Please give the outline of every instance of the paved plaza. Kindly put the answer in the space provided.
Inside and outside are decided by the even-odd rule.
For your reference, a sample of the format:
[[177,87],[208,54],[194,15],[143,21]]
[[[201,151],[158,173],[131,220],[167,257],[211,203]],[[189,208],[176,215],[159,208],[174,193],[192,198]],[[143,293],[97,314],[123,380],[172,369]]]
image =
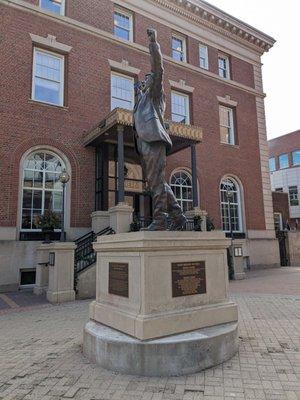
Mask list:
[[0,296],[0,399],[11,400],[31,399],[42,400],[72,399],[89,400],[224,400],[242,399],[293,400],[300,399],[300,268],[283,268],[251,272],[245,281],[231,282],[231,298],[238,303],[240,316],[240,351],[232,360],[212,369],[191,376],[168,378],[151,378],[126,376],[104,370],[88,362],[81,353],[81,347],[83,326],[88,317],[88,306],[90,301],[79,301],[58,306],[49,305],[43,298],[39,302],[28,294],[7,294]]

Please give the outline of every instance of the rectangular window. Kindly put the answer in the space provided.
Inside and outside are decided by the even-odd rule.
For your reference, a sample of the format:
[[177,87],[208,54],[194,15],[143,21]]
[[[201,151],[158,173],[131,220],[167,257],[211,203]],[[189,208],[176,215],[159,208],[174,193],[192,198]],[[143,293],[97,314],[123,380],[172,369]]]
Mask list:
[[234,124],[233,109],[231,108],[220,105],[219,107],[220,123],[220,129],[221,143],[227,143],[225,144],[235,145],[235,131]]
[[134,104],[134,79],[130,77],[116,73],[111,73],[111,109],[120,108],[124,108],[129,110],[133,110]]
[[289,166],[288,154],[283,154],[279,156],[279,168],[281,169],[288,168]]
[[276,192],[284,193],[283,192],[283,188],[281,186],[280,188],[276,188],[275,191]]
[[133,42],[133,18],[131,13],[123,10],[121,9],[116,9],[114,12],[114,35],[119,38],[125,40]]
[[298,206],[299,204],[298,194],[298,190],[297,186],[290,186],[289,189],[289,196],[290,206]]
[[226,79],[230,79],[230,68],[229,57],[225,55],[219,55],[218,59],[219,75],[221,77]]
[[45,10],[50,11],[52,12],[60,15],[64,15],[65,13],[65,0],[40,0],[40,7]]
[[63,56],[39,49],[35,48],[34,51],[33,68],[32,99],[38,101],[59,106],[63,106],[64,102],[64,56]]
[[271,157],[270,159],[269,157],[269,168],[270,172],[272,172],[276,171],[276,166],[275,157]]
[[300,165],[300,150],[296,150],[298,151],[294,151],[292,154],[292,158],[293,162],[292,160],[294,166],[299,165]]
[[189,124],[190,123],[189,110],[189,96],[176,92],[173,91],[171,94],[171,101],[172,117],[172,121],[185,124]]
[[206,45],[200,44],[199,47],[199,59],[200,67],[204,69],[208,70],[209,66],[208,59],[208,48]]
[[184,37],[173,35],[172,38],[172,58],[175,60],[179,61],[186,62],[186,41]]
[[276,232],[278,230],[283,230],[282,214],[280,213],[274,213],[274,223]]

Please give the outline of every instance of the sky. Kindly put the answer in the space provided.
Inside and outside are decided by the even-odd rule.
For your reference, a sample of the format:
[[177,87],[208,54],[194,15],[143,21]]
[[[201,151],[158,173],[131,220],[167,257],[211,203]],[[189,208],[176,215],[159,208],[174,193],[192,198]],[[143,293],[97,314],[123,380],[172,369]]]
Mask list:
[[300,0],[286,0],[282,2],[278,0],[206,0],[211,4],[244,21],[256,28],[273,37],[277,41],[272,49],[262,57],[263,68],[264,90],[267,95],[265,102],[266,106],[266,113],[268,140],[300,129],[300,25],[299,21],[300,9]]

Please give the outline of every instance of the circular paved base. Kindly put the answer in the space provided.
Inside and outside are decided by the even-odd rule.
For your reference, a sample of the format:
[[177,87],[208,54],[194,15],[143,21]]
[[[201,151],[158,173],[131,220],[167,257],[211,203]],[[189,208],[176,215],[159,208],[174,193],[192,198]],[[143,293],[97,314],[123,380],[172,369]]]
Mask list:
[[214,366],[230,359],[238,351],[238,323],[230,323],[202,329],[195,331],[147,341],[141,341],[125,334],[90,320],[85,326],[84,333],[83,352],[90,360],[107,369],[126,374],[149,376],[176,376],[194,373]]

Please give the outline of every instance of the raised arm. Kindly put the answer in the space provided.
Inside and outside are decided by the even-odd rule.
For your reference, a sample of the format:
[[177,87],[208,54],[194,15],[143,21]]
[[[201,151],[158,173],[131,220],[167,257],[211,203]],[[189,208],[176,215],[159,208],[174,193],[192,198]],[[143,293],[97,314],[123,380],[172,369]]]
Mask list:
[[152,29],[148,29],[147,32],[149,40],[149,46],[151,66],[151,71],[153,75],[153,85],[152,90],[155,92],[153,93],[159,95],[162,90],[163,72],[164,73],[162,53],[161,52],[159,43],[157,41],[157,34],[156,30]]

